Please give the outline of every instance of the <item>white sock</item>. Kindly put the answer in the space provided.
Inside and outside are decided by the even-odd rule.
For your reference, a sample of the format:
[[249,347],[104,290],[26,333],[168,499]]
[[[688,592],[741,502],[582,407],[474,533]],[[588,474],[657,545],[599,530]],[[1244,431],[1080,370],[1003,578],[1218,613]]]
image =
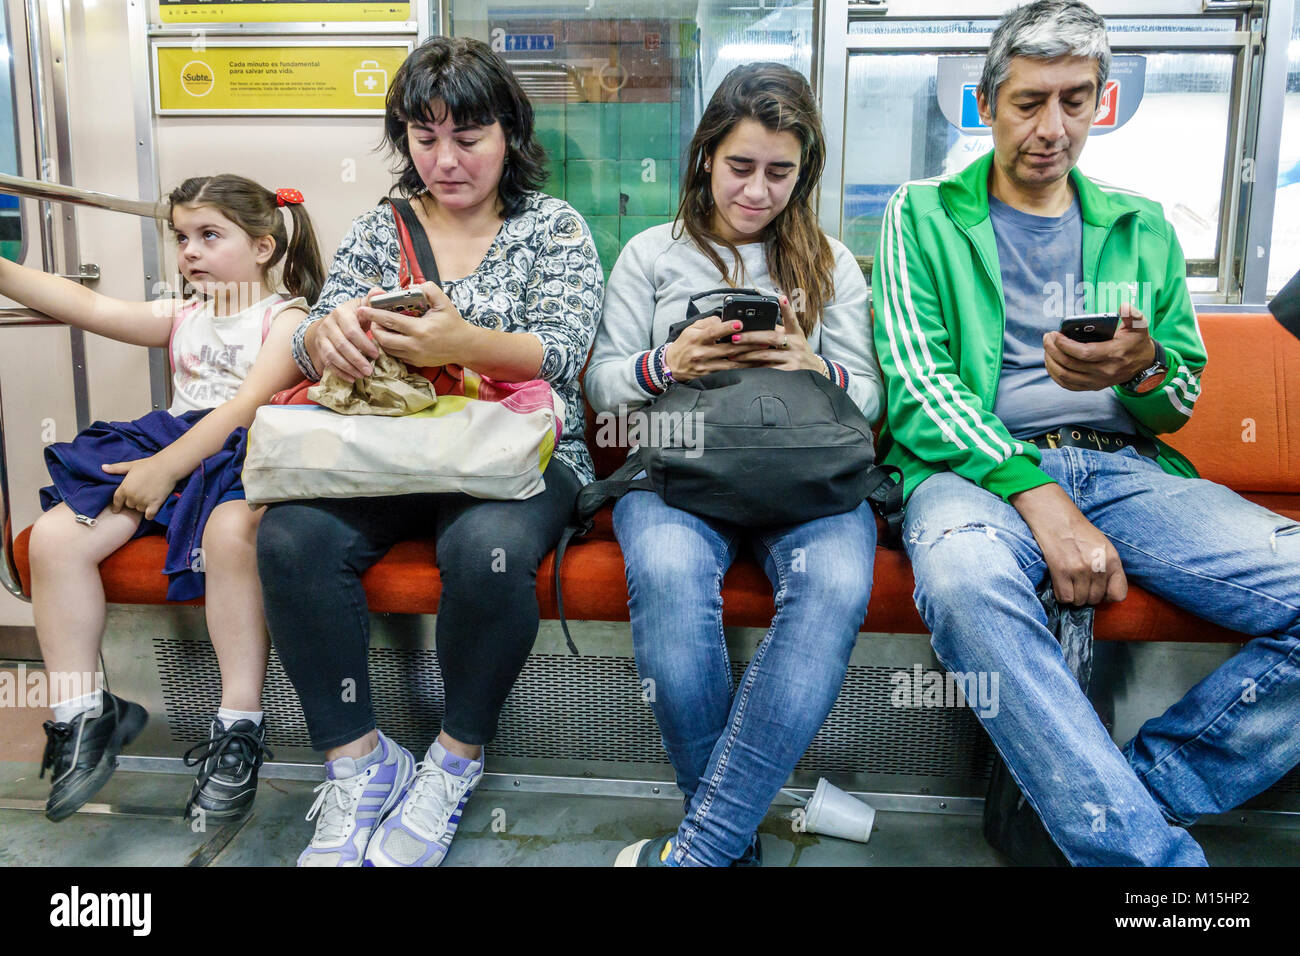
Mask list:
[[217,713],[218,718],[224,728],[228,730],[239,720],[248,720],[257,725],[261,725],[264,711],[242,711],[220,707]]
[[97,690],[84,695],[53,705],[55,723],[69,723],[80,714],[94,710],[102,711],[103,701],[103,690]]

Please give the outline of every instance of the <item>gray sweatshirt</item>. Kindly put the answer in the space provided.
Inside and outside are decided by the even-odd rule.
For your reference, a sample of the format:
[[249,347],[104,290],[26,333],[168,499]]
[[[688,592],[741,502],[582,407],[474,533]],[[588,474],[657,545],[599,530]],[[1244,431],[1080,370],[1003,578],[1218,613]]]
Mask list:
[[[661,390],[653,370],[656,350],[666,343],[670,327],[685,318],[689,296],[727,284],[715,266],[686,234],[674,241],[670,222],[643,231],[627,243],[612,270],[606,290],[602,316],[584,380],[585,395],[596,412],[617,411],[620,405],[632,408],[649,403]],[[881,418],[884,394],[880,369],[874,353],[867,309],[868,288],[854,257],[842,243],[827,236],[835,257],[834,296],[808,340],[811,349],[829,362],[833,380],[842,385],[870,422]],[[762,243],[739,245],[744,268],[740,285],[774,294]],[[703,312],[719,304],[717,299],[701,299],[697,304]],[[726,264],[732,255],[724,247],[715,247]]]

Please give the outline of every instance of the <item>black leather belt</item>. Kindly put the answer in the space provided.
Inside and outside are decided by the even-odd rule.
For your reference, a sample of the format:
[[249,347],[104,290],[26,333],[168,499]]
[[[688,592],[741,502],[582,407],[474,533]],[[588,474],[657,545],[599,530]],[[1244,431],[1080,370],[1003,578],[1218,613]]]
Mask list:
[[1088,427],[1075,425],[1062,425],[1055,430],[1023,440],[1031,442],[1040,448],[1076,447],[1111,452],[1119,451],[1126,447],[1131,447],[1140,454],[1153,459],[1157,458],[1159,453],[1158,445],[1153,439],[1130,434],[1096,430]]

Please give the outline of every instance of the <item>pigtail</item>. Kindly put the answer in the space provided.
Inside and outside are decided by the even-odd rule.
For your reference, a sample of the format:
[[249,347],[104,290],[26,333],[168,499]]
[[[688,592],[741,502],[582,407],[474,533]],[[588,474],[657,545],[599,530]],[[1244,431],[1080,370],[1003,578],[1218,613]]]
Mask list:
[[288,245],[283,272],[284,285],[291,295],[304,297],[310,305],[314,305],[321,292],[325,276],[325,270],[313,224],[302,202],[288,205],[293,223],[293,231]]

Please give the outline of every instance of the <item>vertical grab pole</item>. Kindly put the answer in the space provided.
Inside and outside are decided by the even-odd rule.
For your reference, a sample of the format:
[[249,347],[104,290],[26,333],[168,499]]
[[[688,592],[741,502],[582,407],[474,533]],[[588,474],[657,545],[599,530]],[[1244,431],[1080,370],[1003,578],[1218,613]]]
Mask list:
[[15,561],[10,508],[9,485],[5,443],[3,397],[0,393],[0,581],[9,592],[24,601],[28,600],[22,592]]
[[844,163],[847,106],[846,97],[848,65],[847,37],[849,26],[848,0],[825,0],[815,5],[814,49],[811,73],[815,92],[820,100],[826,139],[826,158],[819,191],[818,216],[822,229],[828,234],[839,238],[842,232]]
[[[152,63],[148,37],[148,17],[145,0],[130,0],[128,11],[128,26],[134,107],[138,189],[141,199],[159,198],[160,189],[152,108],[153,100],[151,80]],[[160,221],[146,219],[141,222],[144,297],[152,300],[167,292],[162,254],[163,248]],[[149,348],[149,372],[152,410],[166,409],[171,401],[167,351],[160,348]]]
[[[61,81],[64,67],[61,4],[53,4],[58,9],[52,11],[37,0],[28,0],[26,7],[26,28],[29,56],[39,180],[58,183],[48,121],[49,99],[47,84],[48,71],[44,49],[43,10],[58,19],[59,39],[55,56]],[[84,331],[70,327],[69,334],[71,352],[75,411],[78,431],[86,428],[90,422],[89,401]],[[54,274],[60,271],[55,246],[55,213],[51,202],[42,200],[39,204],[43,270]],[[67,138],[66,98],[61,103],[56,95],[55,106],[63,117],[63,139]],[[79,266],[75,252],[75,231],[65,242],[65,253],[70,245],[74,249],[67,266]],[[60,149],[58,159],[61,170],[71,171],[71,158]],[[70,214],[68,229],[72,229]]]
[[1254,159],[1253,173],[1248,202],[1246,234],[1244,241],[1241,302],[1245,304],[1261,304],[1267,301],[1267,289],[1278,175],[1290,41],[1293,27],[1293,5],[1291,0],[1269,0],[1264,27],[1264,58],[1262,67],[1255,143],[1247,145],[1248,155]]

